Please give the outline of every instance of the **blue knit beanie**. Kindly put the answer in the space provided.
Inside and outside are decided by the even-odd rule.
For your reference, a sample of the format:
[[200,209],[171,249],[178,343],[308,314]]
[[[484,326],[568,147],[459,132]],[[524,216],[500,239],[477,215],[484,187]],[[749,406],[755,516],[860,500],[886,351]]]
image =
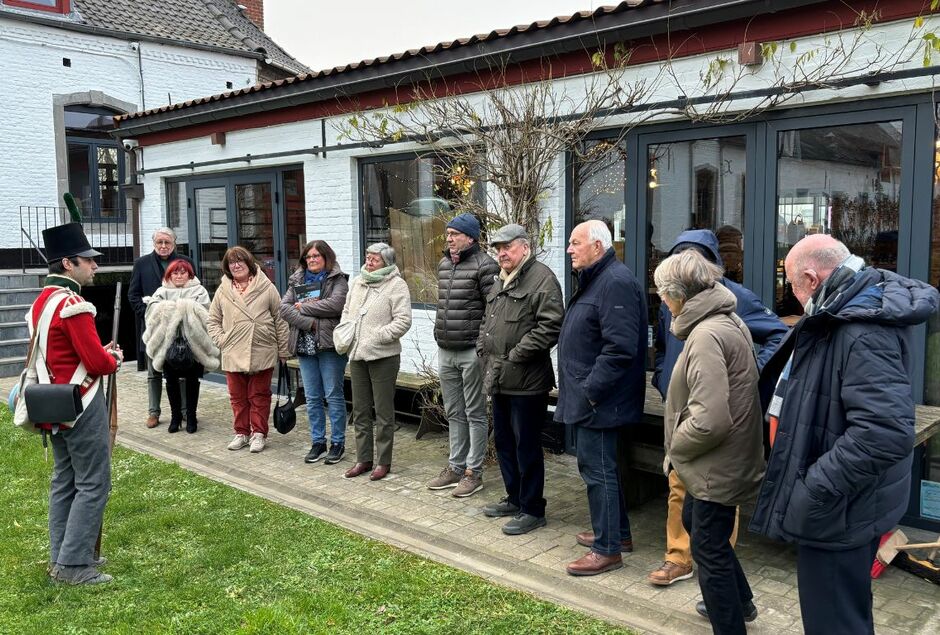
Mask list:
[[455,217],[445,226],[460,232],[475,240],[479,240],[480,230],[479,222],[476,217],[469,213],[461,213]]

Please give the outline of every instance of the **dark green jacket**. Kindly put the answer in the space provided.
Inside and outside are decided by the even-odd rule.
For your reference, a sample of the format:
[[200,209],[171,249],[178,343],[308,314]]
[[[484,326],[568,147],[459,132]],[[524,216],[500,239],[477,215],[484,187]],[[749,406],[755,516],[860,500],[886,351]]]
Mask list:
[[550,353],[558,340],[564,314],[561,288],[552,270],[533,257],[523,264],[520,273],[504,289],[502,280],[497,278],[487,298],[486,309],[477,344],[477,352],[483,359],[484,389],[487,394],[528,395],[549,392],[556,384]]

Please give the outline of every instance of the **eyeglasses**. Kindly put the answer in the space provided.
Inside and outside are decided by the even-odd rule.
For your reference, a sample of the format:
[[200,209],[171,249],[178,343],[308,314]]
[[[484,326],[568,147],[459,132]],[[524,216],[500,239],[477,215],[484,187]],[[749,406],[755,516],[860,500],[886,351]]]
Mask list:
[[229,263],[229,267],[239,267],[246,266],[245,262],[240,260],[231,260]]
[[154,244],[158,246],[171,246],[175,243],[171,240],[156,240],[155,239]]
[[319,254],[311,254],[313,253],[309,254],[304,258],[307,260],[321,259],[323,255]]

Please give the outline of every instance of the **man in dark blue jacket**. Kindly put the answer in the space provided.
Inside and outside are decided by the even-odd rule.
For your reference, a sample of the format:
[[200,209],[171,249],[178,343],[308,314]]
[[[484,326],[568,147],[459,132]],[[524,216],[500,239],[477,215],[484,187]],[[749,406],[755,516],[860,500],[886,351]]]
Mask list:
[[828,235],[811,235],[794,245],[785,261],[786,276],[806,312],[765,367],[760,381],[774,391],[769,407],[772,447],[764,480],[750,528],[769,537],[798,544],[797,572],[803,627],[807,634],[834,633],[856,634],[873,633],[870,570],[881,535],[894,527],[908,506],[914,433],[914,406],[911,387],[913,326],[927,320],[938,307],[938,292],[925,283],[866,266],[841,243]]
[[582,532],[577,535],[577,543],[591,548],[591,552],[566,566],[570,575],[594,575],[622,567],[622,552],[633,552],[632,537],[616,461],[618,437],[621,427],[641,422],[645,397],[645,360],[647,325],[645,296],[638,281],[626,266],[616,258],[609,229],[600,220],[589,220],[575,227],[570,237],[568,250],[573,269],[579,273],[579,288],[569,301],[558,345],[559,393],[554,419],[574,426],[579,470],[587,490],[593,532]]
[[[669,475],[669,493],[666,530],[666,550],[663,564],[648,575],[648,582],[658,586],[666,586],[692,577],[692,561],[690,539],[682,523],[682,510],[685,497],[685,486],[672,469]],[[758,369],[772,356],[788,329],[774,313],[765,307],[753,292],[724,276],[721,283],[736,296],[737,304],[736,313],[749,329],[753,341],[760,348],[757,352]],[[653,378],[653,384],[665,399],[675,363],[683,349],[685,343],[673,335],[670,330],[672,316],[664,303],[659,311],[656,339],[656,366]],[[715,234],[708,230],[688,230],[680,234],[669,253],[671,255],[693,248],[718,266],[724,266],[719,251],[719,242]],[[736,539],[737,530],[737,525],[731,539],[733,545]]]

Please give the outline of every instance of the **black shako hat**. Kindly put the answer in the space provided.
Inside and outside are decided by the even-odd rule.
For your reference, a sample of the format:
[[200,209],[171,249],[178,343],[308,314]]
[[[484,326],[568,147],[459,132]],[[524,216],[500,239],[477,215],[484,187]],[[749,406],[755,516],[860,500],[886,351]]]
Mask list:
[[53,262],[62,258],[78,256],[87,258],[100,257],[101,253],[91,248],[80,224],[72,222],[42,230],[43,241],[46,249],[46,257],[49,262]]

